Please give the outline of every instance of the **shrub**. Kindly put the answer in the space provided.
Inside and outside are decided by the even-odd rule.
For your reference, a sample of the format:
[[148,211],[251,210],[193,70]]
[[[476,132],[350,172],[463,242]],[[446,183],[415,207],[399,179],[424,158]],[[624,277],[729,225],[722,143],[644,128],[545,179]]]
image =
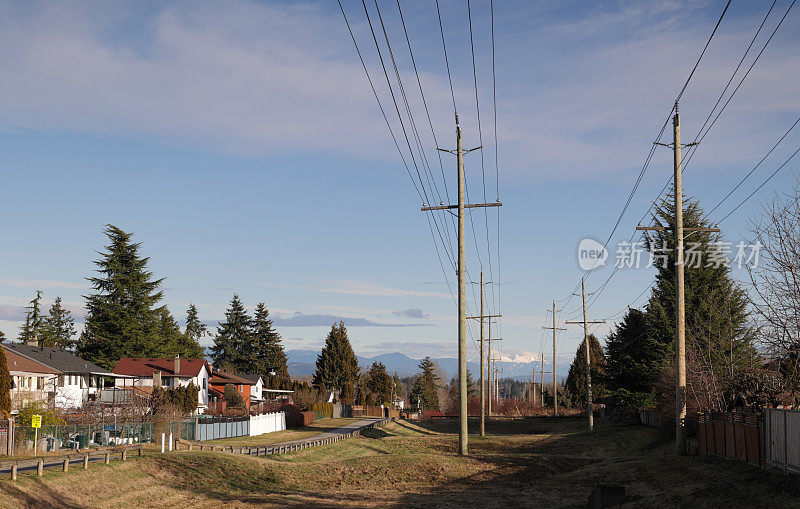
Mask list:
[[226,384],[224,388],[224,398],[227,402],[229,408],[245,408],[245,402],[243,398],[236,388],[234,384]]

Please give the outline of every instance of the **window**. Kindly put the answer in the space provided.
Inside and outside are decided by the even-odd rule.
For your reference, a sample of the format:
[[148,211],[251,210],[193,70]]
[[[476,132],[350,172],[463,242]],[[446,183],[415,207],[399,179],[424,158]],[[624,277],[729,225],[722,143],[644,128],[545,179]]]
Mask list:
[[202,389],[205,390],[207,389],[207,380],[208,379],[204,378],[202,380]]
[[38,377],[38,389],[40,390],[44,390],[45,388],[45,378],[43,377]]
[[58,378],[58,387],[64,387],[65,379],[64,375],[59,375]]

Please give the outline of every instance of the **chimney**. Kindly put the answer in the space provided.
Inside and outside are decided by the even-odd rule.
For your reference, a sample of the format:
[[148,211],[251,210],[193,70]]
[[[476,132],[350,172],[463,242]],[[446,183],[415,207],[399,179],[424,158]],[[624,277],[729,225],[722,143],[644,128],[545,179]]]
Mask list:
[[161,372],[159,371],[154,371],[153,378],[153,384],[154,388],[158,387],[160,388],[162,384],[161,376]]
[[177,377],[180,371],[180,356],[176,355],[174,359],[174,373]]

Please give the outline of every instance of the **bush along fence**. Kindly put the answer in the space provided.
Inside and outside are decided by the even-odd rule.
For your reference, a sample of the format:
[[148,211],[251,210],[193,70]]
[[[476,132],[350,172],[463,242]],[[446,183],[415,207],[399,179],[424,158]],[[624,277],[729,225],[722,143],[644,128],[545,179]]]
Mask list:
[[114,459],[125,461],[130,454],[142,455],[142,447],[138,445],[105,450],[86,451],[82,453],[59,456],[51,456],[31,458],[20,460],[0,462],[0,476],[9,476],[13,480],[17,480],[19,474],[24,473],[36,474],[42,476],[45,469],[55,469],[67,472],[71,466],[79,468],[88,469],[90,462],[102,462],[108,465]]
[[223,452],[251,456],[259,456],[283,454],[331,444],[346,439],[361,435],[366,430],[384,426],[386,424],[395,420],[395,418],[385,418],[385,419],[368,424],[350,432],[339,434],[322,433],[327,436],[316,439],[305,439],[272,445],[234,446],[228,446],[199,443],[181,439],[175,440],[175,449]]

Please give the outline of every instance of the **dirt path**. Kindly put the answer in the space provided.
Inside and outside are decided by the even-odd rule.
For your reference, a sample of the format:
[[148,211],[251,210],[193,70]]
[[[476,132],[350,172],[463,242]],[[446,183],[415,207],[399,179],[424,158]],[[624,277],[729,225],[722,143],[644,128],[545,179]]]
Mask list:
[[344,435],[359,430],[364,429],[380,421],[385,420],[382,418],[366,418],[366,419],[350,423],[344,426],[309,437],[272,444],[270,444],[270,447],[277,447],[288,446],[305,443],[314,442],[319,440]]

